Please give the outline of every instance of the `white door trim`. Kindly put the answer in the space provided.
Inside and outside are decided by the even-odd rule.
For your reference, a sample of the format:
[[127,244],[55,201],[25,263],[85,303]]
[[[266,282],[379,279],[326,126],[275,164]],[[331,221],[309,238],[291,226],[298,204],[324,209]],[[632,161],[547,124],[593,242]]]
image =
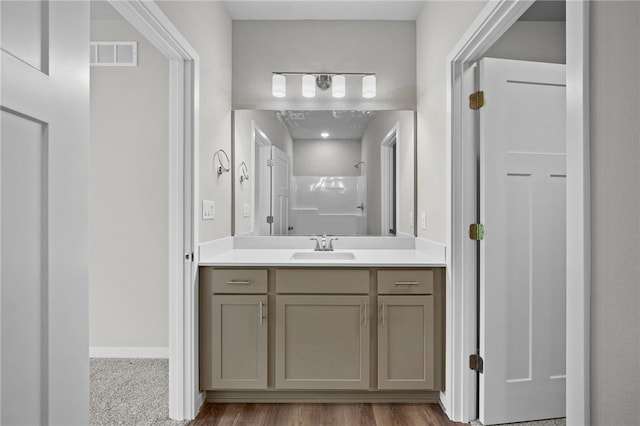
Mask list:
[[[476,419],[476,377],[468,366],[468,356],[475,352],[476,340],[475,248],[467,236],[467,226],[475,221],[476,175],[465,170],[465,165],[474,164],[475,151],[464,143],[465,137],[463,121],[469,90],[464,87],[463,75],[524,12],[532,4],[532,0],[519,1],[501,0],[487,5],[447,57],[447,139],[448,173],[447,188],[448,224],[447,251],[452,255],[447,257],[447,293],[449,297],[447,304],[446,392],[442,394],[441,401],[451,419],[464,422]],[[589,5],[587,0],[567,2],[567,231],[567,361],[567,416],[567,424],[589,425],[589,376],[590,228],[588,101],[588,37]]]
[[[271,187],[266,178],[270,173],[265,160],[270,157],[270,149],[272,143],[267,135],[258,125],[253,119],[251,122],[251,160],[254,165],[254,174],[257,184],[251,185],[251,197],[252,213],[251,230],[250,235],[270,235],[269,227],[266,223],[266,218],[270,213],[270,197],[266,205],[262,197],[260,206],[256,201],[257,190],[259,194],[270,194]],[[268,154],[264,149],[269,147]]]
[[[196,264],[193,260],[194,245],[198,234],[198,222],[195,217],[194,192],[198,185],[198,173],[197,166],[199,131],[199,56],[170,20],[154,2],[139,0],[108,0],[111,5],[137,30],[169,59],[170,75],[169,134],[169,251],[168,255],[169,287],[169,414],[173,420],[193,419],[202,402],[197,379],[197,359],[196,296],[195,292],[197,276]],[[192,268],[185,267],[185,254],[190,256],[188,263]]]
[[[391,159],[391,147],[395,144],[397,149],[399,137],[400,122],[396,122],[386,135],[382,140],[380,145],[381,171],[381,235],[390,235],[389,230],[392,226],[389,208],[389,202],[392,197],[390,185],[387,183],[393,181],[391,177],[391,169],[390,165]],[[399,210],[399,183],[396,178],[395,190],[396,194],[396,222],[393,227],[398,235],[398,224],[397,217]],[[399,168],[399,156],[396,155],[396,162],[395,166],[396,172]]]

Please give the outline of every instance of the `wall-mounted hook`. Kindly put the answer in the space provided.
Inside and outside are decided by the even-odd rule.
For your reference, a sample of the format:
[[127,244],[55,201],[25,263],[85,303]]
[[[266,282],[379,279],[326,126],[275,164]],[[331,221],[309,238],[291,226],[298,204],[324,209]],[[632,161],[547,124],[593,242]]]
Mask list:
[[249,175],[248,168],[245,162],[244,161],[240,163],[239,170],[240,177],[239,179],[241,184],[244,181],[249,179]]
[[[224,150],[223,149],[219,149],[219,150],[215,152],[213,157],[214,165],[215,167],[215,160],[217,156],[219,166],[217,168],[217,172],[218,176],[225,172],[229,172],[230,170],[230,161],[228,156]],[[227,166],[225,167],[222,161],[221,156],[222,155],[225,157]]]

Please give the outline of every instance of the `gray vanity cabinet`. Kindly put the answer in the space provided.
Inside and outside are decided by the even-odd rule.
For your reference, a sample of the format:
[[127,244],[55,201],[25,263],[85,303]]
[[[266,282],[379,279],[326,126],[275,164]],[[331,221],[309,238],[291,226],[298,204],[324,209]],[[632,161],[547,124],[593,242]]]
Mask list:
[[389,271],[377,271],[378,312],[378,389],[435,389],[434,372],[435,341],[434,334],[434,298],[433,294],[434,282],[433,270],[393,270]]
[[352,296],[338,295],[277,295],[276,307],[276,389],[369,389],[369,322],[366,317],[369,298],[365,295]]
[[200,322],[201,361],[200,366],[200,388],[205,389],[267,389],[268,371],[268,313],[267,270],[216,270],[206,267],[202,272],[200,283],[200,305],[206,320]]
[[275,383],[277,389],[307,389],[311,390],[344,389],[369,389],[370,335],[369,306],[369,270],[358,270],[278,269],[276,273],[276,356]]

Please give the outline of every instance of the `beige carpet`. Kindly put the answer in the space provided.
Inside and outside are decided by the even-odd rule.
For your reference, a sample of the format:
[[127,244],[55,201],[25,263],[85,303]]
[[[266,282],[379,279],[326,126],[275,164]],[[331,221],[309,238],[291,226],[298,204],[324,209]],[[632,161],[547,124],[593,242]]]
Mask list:
[[[560,418],[558,419],[552,419],[536,421],[513,423],[504,424],[495,426],[566,426],[566,418]],[[473,426],[482,426],[482,422],[474,421],[470,423]]]
[[146,426],[182,426],[188,423],[170,420],[168,416],[168,359],[111,359],[91,358],[90,363],[90,425],[95,426],[117,425]]

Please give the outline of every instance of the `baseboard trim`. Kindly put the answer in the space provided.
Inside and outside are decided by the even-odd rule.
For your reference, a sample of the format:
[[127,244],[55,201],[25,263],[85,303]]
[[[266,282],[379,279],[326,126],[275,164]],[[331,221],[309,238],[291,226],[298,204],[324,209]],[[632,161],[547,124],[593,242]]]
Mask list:
[[206,391],[205,402],[251,403],[440,403],[439,391],[423,391],[419,392],[403,391],[317,391],[266,390],[264,391]]
[[144,358],[169,359],[169,347],[99,347],[93,346],[89,348],[89,358]]

